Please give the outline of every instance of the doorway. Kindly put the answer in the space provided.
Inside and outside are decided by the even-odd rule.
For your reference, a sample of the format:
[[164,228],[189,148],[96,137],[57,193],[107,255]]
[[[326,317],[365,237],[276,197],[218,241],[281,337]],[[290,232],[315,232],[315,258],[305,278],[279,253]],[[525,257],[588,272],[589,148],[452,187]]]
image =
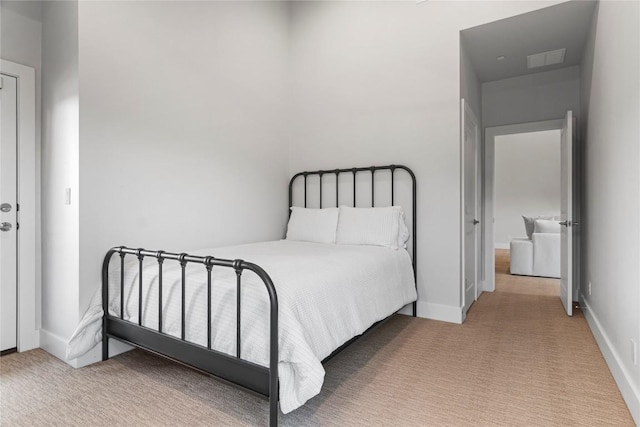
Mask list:
[[18,95],[18,81],[16,77],[2,74],[0,78],[0,121],[1,125],[0,144],[0,314],[0,354],[5,354],[17,351],[18,277],[18,265],[17,261],[18,241],[17,169],[18,128],[17,117]]
[[2,170],[0,180],[0,216],[1,236],[0,251],[0,278],[2,321],[1,335],[2,350],[23,351],[39,347],[39,302],[40,287],[38,281],[40,267],[38,253],[37,184],[35,70],[30,67],[0,59],[0,75],[3,81],[3,87],[0,91],[2,128],[0,144],[0,161]]
[[498,135],[494,141],[494,212],[495,286],[497,291],[515,294],[545,295],[556,299],[560,296],[561,230],[560,222],[561,198],[561,130],[551,130]]
[[[487,128],[485,134],[484,154],[483,217],[491,219],[483,222],[482,226],[485,281],[485,291],[496,291],[496,249],[500,258],[498,264],[501,274],[505,274],[506,261],[501,251],[509,250],[508,273],[528,277],[547,277],[560,278],[560,298],[568,315],[571,315],[573,295],[578,295],[579,256],[570,252],[577,245],[578,227],[577,217],[578,191],[573,190],[578,180],[573,178],[576,172],[573,161],[577,155],[573,147],[575,139],[573,112],[568,111],[566,117],[562,119]],[[524,146],[534,140],[536,135],[548,137],[547,147],[556,146],[552,158],[539,149],[525,154],[516,150],[525,150]],[[499,155],[497,150],[502,141],[508,141],[512,144],[519,139],[521,147],[512,146]],[[500,172],[512,177],[507,183],[497,183]],[[534,183],[531,175],[539,170],[544,169]],[[499,172],[498,167],[508,170]],[[499,199],[509,198],[506,203]],[[543,162],[544,166],[536,164]]]

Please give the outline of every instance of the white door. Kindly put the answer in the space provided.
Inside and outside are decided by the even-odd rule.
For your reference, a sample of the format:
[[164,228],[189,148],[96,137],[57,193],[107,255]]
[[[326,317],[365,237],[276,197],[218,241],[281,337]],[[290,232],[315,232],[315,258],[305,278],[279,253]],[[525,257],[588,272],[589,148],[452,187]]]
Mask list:
[[0,311],[0,351],[5,351],[17,348],[17,78],[0,74]]
[[572,316],[573,286],[573,184],[573,157],[574,139],[573,118],[572,111],[568,111],[565,118],[561,133],[561,243],[561,284],[560,297],[567,314],[567,315]]
[[479,247],[479,204],[478,189],[479,181],[478,177],[479,171],[479,127],[478,120],[462,99],[462,144],[464,162],[463,166],[464,186],[464,203],[463,228],[464,232],[463,251],[464,268],[463,295],[463,318],[477,297],[478,293],[479,270],[480,264],[478,260],[480,252]]

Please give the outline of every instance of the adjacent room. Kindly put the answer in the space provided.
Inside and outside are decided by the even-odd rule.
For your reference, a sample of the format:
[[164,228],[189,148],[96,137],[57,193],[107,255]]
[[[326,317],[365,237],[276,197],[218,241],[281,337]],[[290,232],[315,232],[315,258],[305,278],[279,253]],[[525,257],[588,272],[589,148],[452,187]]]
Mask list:
[[640,2],[632,1],[247,1],[0,1],[0,344],[0,425],[418,425],[491,426],[638,425],[640,421],[640,221],[640,102]]
[[528,283],[552,295],[559,294],[560,290],[561,237],[560,212],[561,190],[561,167],[560,154],[561,134],[560,130],[551,130],[496,136],[495,141],[495,161],[494,230],[496,254],[496,287],[500,286],[502,282],[519,283]]

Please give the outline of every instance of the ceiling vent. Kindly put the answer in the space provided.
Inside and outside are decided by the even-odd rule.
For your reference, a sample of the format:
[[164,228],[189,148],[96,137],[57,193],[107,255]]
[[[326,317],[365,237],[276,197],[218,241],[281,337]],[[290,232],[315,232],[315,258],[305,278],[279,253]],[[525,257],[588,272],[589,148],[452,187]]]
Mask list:
[[527,56],[527,68],[529,69],[546,66],[563,63],[565,58],[566,48],[559,49],[530,55]]

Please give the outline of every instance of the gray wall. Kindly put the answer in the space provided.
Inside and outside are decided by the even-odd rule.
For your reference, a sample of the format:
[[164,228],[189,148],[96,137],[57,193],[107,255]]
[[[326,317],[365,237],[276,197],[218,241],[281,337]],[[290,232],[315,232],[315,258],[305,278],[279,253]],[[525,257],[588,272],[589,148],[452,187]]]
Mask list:
[[[640,2],[600,2],[593,24],[582,67],[582,97],[587,108],[587,120],[584,129],[584,215],[582,219],[583,253],[583,284],[581,297],[587,306],[587,318],[619,387],[634,417],[636,423],[640,423],[640,367],[632,361],[632,340],[640,346],[640,192],[640,120],[640,58]],[[591,281],[591,295],[586,285]]]
[[526,237],[522,216],[560,215],[560,130],[552,130],[499,136],[495,136],[495,153],[494,234],[496,247],[508,249],[511,238]]
[[482,87],[477,75],[476,71],[470,61],[464,41],[461,39],[460,48],[460,64],[461,68],[460,73],[460,97],[465,100],[480,122],[478,123],[480,130],[483,128],[482,121],[482,104],[481,100],[482,96],[481,89]]
[[[44,70],[48,72],[43,99],[44,166],[46,244],[43,248],[48,285],[47,320],[51,340],[64,344],[98,285],[101,259],[107,247],[120,244],[182,250],[283,237],[286,216],[287,181],[291,173],[302,169],[404,162],[417,172],[419,183],[419,258],[420,314],[451,321],[460,319],[460,143],[459,139],[460,55],[460,30],[550,5],[545,1],[520,3],[348,3],[320,2],[287,4],[275,2],[87,2],[44,5]],[[72,188],[72,205],[63,205],[64,188]],[[77,363],[84,364],[96,359],[96,353]]]
[[[78,305],[79,283],[78,277],[79,247],[79,209],[77,197],[78,179],[79,119],[78,68],[78,48],[77,2],[43,2],[42,107],[42,244],[43,262],[41,347],[58,356],[64,355],[64,343],[73,331],[79,320]],[[72,202],[69,206],[65,204],[65,188],[72,188]]]
[[319,168],[387,163],[405,163],[417,174],[419,219],[418,236],[418,311],[421,315],[455,321],[461,318],[460,193],[460,30],[551,5],[544,2],[427,2],[417,4],[413,2],[293,2],[291,20],[293,99],[289,171]]
[[80,266],[79,309],[83,313],[100,281],[101,260],[107,248],[117,245],[181,251],[254,241],[275,240],[283,237],[287,216],[287,188],[285,98],[288,5],[277,2],[162,2],[81,2],[79,6],[80,93],[81,98],[79,174],[80,178]]
[[40,117],[41,100],[42,44],[42,6],[40,1],[9,1],[3,0],[0,4],[0,12],[1,20],[0,55],[2,59],[33,67],[36,74],[36,129],[37,147],[39,148],[41,122]]
[[580,66],[574,66],[557,70],[526,75],[482,84],[482,105],[483,127],[491,127],[564,118],[567,110],[572,110],[575,116],[580,118]]

